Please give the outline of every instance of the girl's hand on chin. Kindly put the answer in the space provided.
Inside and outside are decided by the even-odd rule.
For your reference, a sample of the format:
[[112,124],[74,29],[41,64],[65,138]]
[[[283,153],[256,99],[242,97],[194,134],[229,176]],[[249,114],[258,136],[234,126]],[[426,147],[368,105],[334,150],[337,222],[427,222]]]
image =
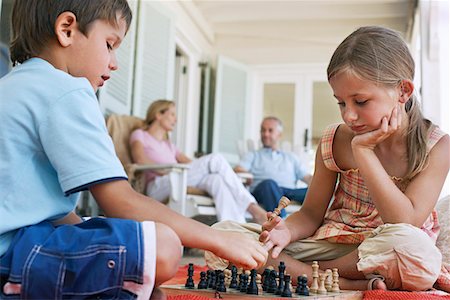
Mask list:
[[378,144],[382,142],[390,136],[395,132],[401,127],[402,116],[400,107],[398,105],[393,108],[389,121],[387,117],[382,118],[380,127],[377,129],[360,135],[356,135],[352,140],[352,148],[365,148],[373,150]]

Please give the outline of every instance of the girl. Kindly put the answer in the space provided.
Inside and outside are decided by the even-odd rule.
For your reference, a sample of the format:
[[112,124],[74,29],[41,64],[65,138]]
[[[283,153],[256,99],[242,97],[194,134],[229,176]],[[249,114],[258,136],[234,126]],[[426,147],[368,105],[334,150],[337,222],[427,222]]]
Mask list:
[[[255,199],[245,188],[226,160],[220,154],[213,154],[202,157],[193,161],[177,149],[175,145],[168,140],[168,133],[173,130],[176,123],[176,112],[175,105],[172,101],[164,100],[156,100],[148,109],[144,127],[133,132],[130,138],[131,151],[133,159],[136,163],[190,163],[188,174],[188,186],[196,187],[206,191],[213,197],[219,221],[224,220],[231,220],[239,222],[245,222],[245,212],[249,212],[257,223],[262,224],[266,219],[266,211],[258,205]],[[169,196],[170,190],[169,176],[163,173],[149,172],[147,176],[148,183],[147,188],[147,194],[160,201],[164,200]]]
[[[381,27],[364,27],[355,31],[342,42],[335,51],[328,66],[328,79],[338,103],[344,123],[331,126],[326,129],[317,151],[315,172],[303,207],[284,221],[278,217],[263,224],[263,231],[254,230],[254,235],[262,242],[272,251],[268,264],[276,266],[279,261],[284,261],[293,279],[306,272],[311,283],[311,267],[305,263],[318,259],[321,269],[339,268],[341,288],[358,290],[375,289],[425,290],[431,288],[438,278],[441,268],[441,255],[435,244],[439,229],[436,213],[434,209],[449,169],[449,137],[422,116],[417,100],[413,93],[414,62],[405,43],[397,32]],[[235,224],[225,223],[216,227],[247,231],[256,227],[241,227]],[[207,252],[207,262],[216,267],[222,262]]]

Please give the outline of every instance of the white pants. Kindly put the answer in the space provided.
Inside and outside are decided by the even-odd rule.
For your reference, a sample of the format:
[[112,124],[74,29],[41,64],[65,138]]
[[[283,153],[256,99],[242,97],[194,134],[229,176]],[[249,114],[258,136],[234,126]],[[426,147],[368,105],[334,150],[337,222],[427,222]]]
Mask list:
[[[218,219],[219,221],[230,220],[242,223],[245,223],[245,213],[248,207],[252,203],[256,203],[255,199],[244,186],[227,161],[219,154],[210,154],[195,160],[191,163],[187,175],[187,185],[204,190],[210,194],[214,200]],[[170,188],[169,175],[156,177],[154,181],[150,182],[147,187],[147,195],[159,201],[165,200],[170,195]]]

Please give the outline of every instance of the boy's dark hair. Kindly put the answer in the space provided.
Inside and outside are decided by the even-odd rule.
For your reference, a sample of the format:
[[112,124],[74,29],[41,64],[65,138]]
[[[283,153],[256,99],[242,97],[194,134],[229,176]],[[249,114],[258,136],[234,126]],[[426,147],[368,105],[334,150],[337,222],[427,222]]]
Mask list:
[[23,62],[30,58],[38,55],[44,48],[51,39],[55,38],[55,34],[54,27],[56,20],[61,13],[68,11],[74,13],[77,19],[78,28],[85,36],[88,33],[90,24],[94,21],[99,19],[107,21],[117,27],[117,13],[125,20],[128,29],[131,23],[132,13],[130,8],[126,0],[15,0],[12,12],[12,34],[10,52],[13,65]]

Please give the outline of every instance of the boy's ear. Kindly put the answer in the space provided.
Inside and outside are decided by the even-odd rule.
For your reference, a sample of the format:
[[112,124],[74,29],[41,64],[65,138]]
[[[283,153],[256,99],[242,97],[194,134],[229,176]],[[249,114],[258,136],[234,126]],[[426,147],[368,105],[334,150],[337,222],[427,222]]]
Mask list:
[[414,85],[412,81],[408,79],[404,79],[399,85],[400,91],[400,96],[399,101],[402,103],[406,103],[410,98],[414,90]]
[[67,11],[60,14],[57,18],[55,24],[55,31],[56,37],[58,41],[62,47],[67,47],[71,45],[73,41],[73,37],[74,33],[77,28],[77,21],[76,16],[71,12]]

